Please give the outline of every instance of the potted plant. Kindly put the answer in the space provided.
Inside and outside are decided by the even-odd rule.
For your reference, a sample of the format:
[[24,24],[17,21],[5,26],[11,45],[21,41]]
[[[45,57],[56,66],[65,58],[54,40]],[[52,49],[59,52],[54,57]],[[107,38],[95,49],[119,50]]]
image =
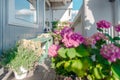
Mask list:
[[[69,27],[65,27],[62,29],[57,31],[57,35],[61,36],[60,39],[58,39],[60,43],[58,44],[53,44],[49,49],[49,56],[51,57],[52,63],[52,68],[54,68],[57,74],[60,75],[71,77],[74,80],[76,79],[76,77],[81,79],[82,80],[119,80],[120,78],[120,42],[119,44],[120,37],[118,36],[113,36],[115,37],[110,36],[107,32],[107,28],[108,29],[112,27],[113,28],[110,22],[104,20],[100,20],[102,21],[97,22],[97,28],[98,32],[89,37],[85,37],[80,34],[76,33]],[[120,32],[120,25],[116,25],[118,26],[114,26],[114,30],[118,32]],[[54,34],[56,34],[55,32]]]
[[1,64],[10,69],[14,72],[16,79],[22,79],[26,77],[28,72],[29,71],[33,70],[35,67],[36,63],[38,60],[42,52],[41,45],[41,43],[39,42],[35,42],[30,40],[26,40],[24,39],[19,41],[18,41],[15,47],[16,48],[11,49],[7,51],[2,54],[1,63]]

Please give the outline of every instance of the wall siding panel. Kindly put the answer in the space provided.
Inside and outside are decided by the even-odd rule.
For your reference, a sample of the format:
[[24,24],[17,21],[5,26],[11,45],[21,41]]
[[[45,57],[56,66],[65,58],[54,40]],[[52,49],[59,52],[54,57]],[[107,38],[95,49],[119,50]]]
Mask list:
[[2,24],[3,26],[2,21],[2,0],[0,0],[0,54],[2,50]]
[[[9,48],[10,48],[15,45],[15,42],[21,39],[28,39],[36,37],[37,35],[42,33],[43,31],[43,29],[42,29],[44,25],[44,12],[43,14],[44,10],[44,0],[39,0],[39,2],[40,6],[39,4],[40,9],[38,10],[39,12],[38,20],[39,26],[39,28],[34,28],[19,26],[9,25],[8,22],[8,13],[9,15],[8,10],[8,0],[0,0],[0,50],[1,52],[3,46],[3,50],[5,50]],[[2,33],[3,31],[3,35]]]

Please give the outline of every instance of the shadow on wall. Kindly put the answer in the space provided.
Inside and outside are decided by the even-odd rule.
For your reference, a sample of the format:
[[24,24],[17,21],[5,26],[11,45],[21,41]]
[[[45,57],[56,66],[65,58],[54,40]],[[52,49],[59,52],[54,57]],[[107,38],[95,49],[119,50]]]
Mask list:
[[97,31],[96,26],[96,22],[98,22],[100,20],[106,20],[112,22],[112,12],[111,7],[112,7],[110,2],[107,1],[109,0],[86,0],[85,5],[85,14],[84,12],[85,17],[84,15],[85,23],[84,22],[85,26],[86,35],[89,36],[90,36]]

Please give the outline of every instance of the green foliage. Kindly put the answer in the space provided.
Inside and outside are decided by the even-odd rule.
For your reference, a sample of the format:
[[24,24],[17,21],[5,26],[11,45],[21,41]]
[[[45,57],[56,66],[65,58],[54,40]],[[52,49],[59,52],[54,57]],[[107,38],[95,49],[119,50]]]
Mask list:
[[111,67],[113,74],[116,78],[120,79],[120,63],[119,59],[116,63],[112,63]]
[[113,40],[120,40],[120,37],[114,37]]
[[17,48],[14,48],[10,49],[8,51],[4,51],[0,57],[1,61],[0,59],[0,64],[5,67],[8,63],[9,63],[15,58],[16,54]]
[[58,30],[64,27],[65,26],[66,26],[70,25],[68,21],[53,21],[52,24],[53,29],[58,29]]
[[98,31],[103,32],[103,30],[99,28],[97,28]]
[[35,61],[39,60],[38,59],[38,58],[34,53],[33,55],[33,51],[28,49],[21,48],[17,49],[19,48],[15,49],[17,48],[10,50],[4,53],[3,52],[1,63],[3,65],[6,67],[10,68],[11,69],[19,74],[21,74],[20,68],[21,66],[25,68],[26,70],[30,70],[33,69]]
[[81,45],[80,46],[76,48],[77,54],[77,56],[81,57],[85,57],[90,55],[85,46]]
[[71,59],[77,57],[84,57],[89,56],[89,53],[85,47],[86,46],[81,45],[75,48],[63,48],[63,47],[59,49],[58,54],[63,58],[70,58]]
[[101,69],[96,67],[93,69],[93,72],[96,79],[103,79],[102,72],[101,74]]
[[75,49],[76,48],[71,48],[67,49],[67,55],[70,59],[75,58],[77,53]]
[[105,45],[106,43],[106,41],[101,39],[102,40],[96,41],[98,42],[94,45],[99,49],[100,49],[104,43]]
[[[86,38],[90,44],[81,43],[83,44],[81,44],[77,47],[68,48],[64,46],[62,45],[64,44],[60,44],[61,48],[58,51],[58,56],[52,58],[52,64],[57,73],[57,74],[67,76],[75,75],[82,78],[82,80],[119,80],[120,78],[120,60],[117,59],[117,62],[109,62],[107,58],[106,59],[104,55],[101,55],[102,49],[101,49],[104,45],[111,44],[115,45],[115,46],[120,48],[120,44],[118,42],[120,39],[120,37],[115,36],[113,37],[108,34],[103,29],[99,28],[97,29],[102,35],[98,34],[100,35],[95,36],[95,38],[93,41],[93,36]],[[60,42],[62,40],[62,36],[61,38]],[[92,38],[90,41],[89,38]],[[110,57],[112,55],[111,53]],[[95,39],[95,44],[94,42]],[[86,41],[87,43],[87,40]]]
[[109,39],[111,42],[114,42],[113,38],[108,34],[106,33],[104,33]]
[[52,24],[53,28],[57,28],[58,23],[60,22],[58,21],[53,21]]
[[[79,46],[75,48],[63,48],[63,47],[59,49],[58,54],[58,56],[54,58],[52,58],[52,65],[54,65],[54,69],[56,70],[57,74],[67,76],[72,75],[76,75],[83,78],[83,79],[86,78],[89,80],[119,80],[120,73],[119,66],[120,68],[120,63],[116,62],[118,63],[112,63],[112,64],[106,59],[101,55],[100,56],[100,51],[101,45],[106,44],[106,42],[104,41],[98,41],[97,43],[95,48],[90,48],[90,46],[85,46],[82,44]],[[91,57],[94,56],[95,56],[95,60]],[[98,44],[100,45],[97,46],[97,44]]]
[[36,54],[34,53],[37,52],[33,50],[28,48],[22,47],[24,46],[19,46],[17,43],[16,46],[12,49],[8,50],[2,53],[4,54],[1,55],[1,59],[0,57],[1,61],[0,64],[3,65],[3,66],[8,68],[18,73],[19,74],[23,73],[20,71],[20,67],[22,67],[29,71],[30,70],[32,70],[35,66],[37,60],[38,62],[39,56]]
[[64,48],[60,48],[58,52],[58,53],[62,58],[66,58],[66,54],[67,50]]
[[[55,58],[52,58],[52,65],[54,65],[54,69],[55,67],[57,73],[60,74],[68,75],[69,73],[69,75],[76,74],[77,74],[77,75],[82,77],[82,76],[86,75],[85,72],[86,74],[86,69],[87,71],[90,66],[91,65],[92,65],[91,59],[89,59],[89,53],[86,49],[86,47],[82,45],[79,46],[75,48],[63,48],[63,47],[58,50],[58,55],[60,55]],[[83,65],[87,65],[85,66],[83,68]],[[88,58],[84,58],[87,57],[88,57]]]

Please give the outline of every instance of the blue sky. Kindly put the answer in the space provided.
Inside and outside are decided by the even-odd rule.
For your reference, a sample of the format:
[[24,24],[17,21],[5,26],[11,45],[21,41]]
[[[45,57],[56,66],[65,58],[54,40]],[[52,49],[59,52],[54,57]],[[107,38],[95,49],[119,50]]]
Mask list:
[[83,0],[73,0],[73,10],[79,10],[83,2]]
[[[16,6],[15,8],[18,10],[23,9],[24,8],[29,9],[29,4],[27,0],[15,0],[15,5],[16,3],[15,7]],[[21,5],[22,5],[22,6],[21,7]]]

